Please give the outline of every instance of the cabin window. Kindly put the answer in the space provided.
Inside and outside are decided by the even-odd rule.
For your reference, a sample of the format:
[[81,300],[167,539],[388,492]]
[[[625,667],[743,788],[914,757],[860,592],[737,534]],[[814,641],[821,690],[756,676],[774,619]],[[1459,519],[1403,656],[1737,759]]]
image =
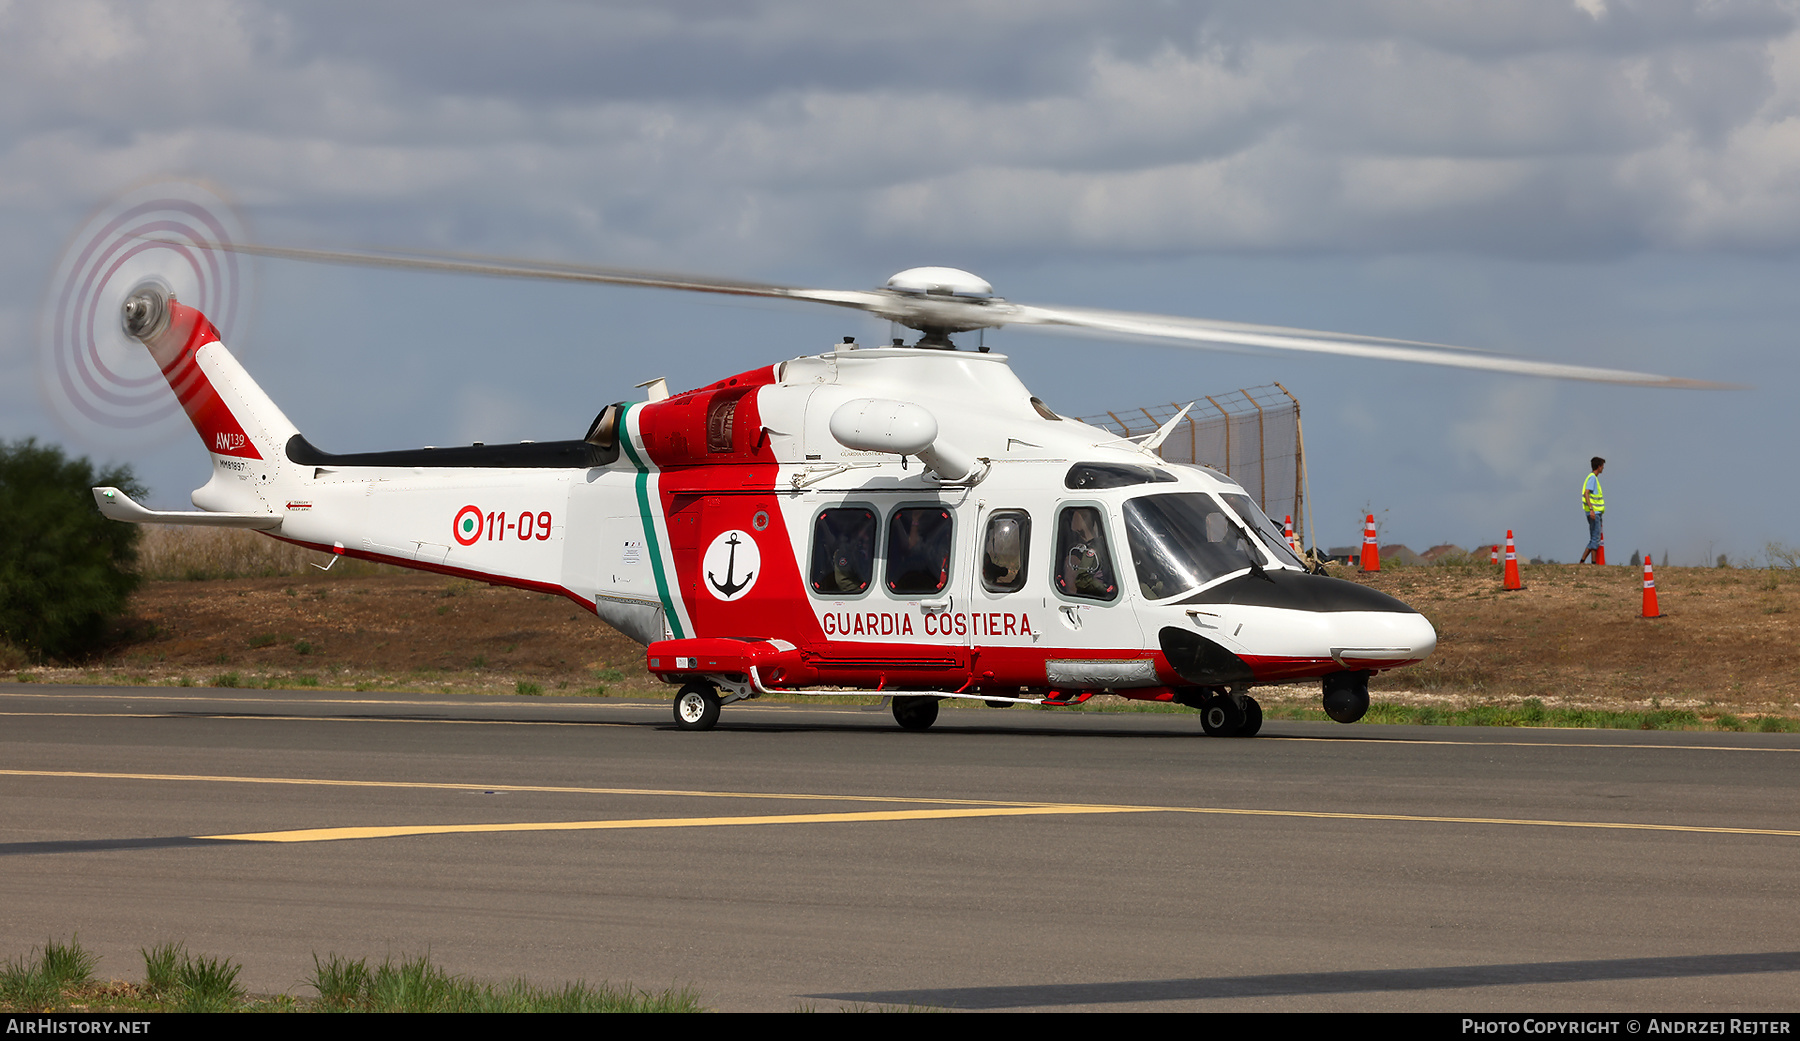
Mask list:
[[949,511],[941,506],[900,508],[893,513],[887,546],[888,591],[902,596],[938,594],[946,588],[952,540],[953,526]]
[[858,507],[823,509],[815,522],[809,582],[814,593],[826,595],[860,594],[867,591],[872,579],[877,518],[874,510]]
[[730,453],[733,449],[733,424],[739,396],[715,398],[708,407],[707,418],[707,448],[710,453]]
[[982,560],[982,579],[984,588],[991,592],[1015,592],[1022,588],[1025,582],[1029,554],[1030,516],[1022,510],[997,511],[990,517],[984,538]]
[[1055,583],[1058,591],[1068,597],[1108,601],[1117,599],[1118,586],[1104,527],[1099,509],[1091,506],[1071,506],[1062,508],[1058,522]]

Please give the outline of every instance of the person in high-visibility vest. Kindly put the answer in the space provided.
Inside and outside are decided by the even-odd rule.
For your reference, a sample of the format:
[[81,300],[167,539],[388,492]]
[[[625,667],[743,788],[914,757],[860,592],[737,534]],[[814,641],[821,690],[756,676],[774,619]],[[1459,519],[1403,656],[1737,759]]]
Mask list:
[[1600,457],[1593,457],[1590,462],[1591,471],[1584,481],[1581,497],[1582,505],[1588,523],[1589,541],[1578,563],[1587,563],[1591,555],[1598,564],[1598,552],[1601,542],[1605,504],[1600,478],[1606,461]]

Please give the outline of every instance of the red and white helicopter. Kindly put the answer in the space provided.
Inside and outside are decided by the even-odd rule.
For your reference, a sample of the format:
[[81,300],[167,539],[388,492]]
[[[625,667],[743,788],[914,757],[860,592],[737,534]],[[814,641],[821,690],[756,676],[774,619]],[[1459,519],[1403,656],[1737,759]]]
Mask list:
[[1240,485],[1209,468],[1166,464],[1151,451],[1175,423],[1138,444],[1056,414],[1032,395],[1000,354],[955,349],[951,335],[1005,325],[1039,325],[1093,334],[1334,353],[1554,377],[1660,386],[1718,385],[1428,344],[1175,317],[1008,303],[972,273],[943,267],[905,270],[874,291],[829,291],[641,272],[414,254],[351,253],[214,244],[216,248],[298,259],[596,282],[811,301],[867,311],[923,334],[916,343],[867,348],[851,341],[673,395],[658,379],[643,400],[607,405],[580,440],[332,454],[308,441],[225,348],[211,322],[154,278],[129,288],[119,316],[126,334],[148,348],[212,456],[212,478],[191,496],[199,512],[151,512],[115,488],[94,489],[101,511],[122,522],[239,526],[327,552],[563,595],[645,646],[649,670],[678,688],[673,717],[684,730],[713,727],[723,705],[764,694],[870,690],[889,696],[900,727],[929,728],[943,698],[1067,706],[1102,692],[1199,708],[1207,734],[1253,736],[1261,725],[1255,685],[1318,681],[1330,717],[1352,723],[1367,711],[1369,675],[1425,660],[1437,642],[1430,622],[1397,599],[1354,583],[1313,574]]

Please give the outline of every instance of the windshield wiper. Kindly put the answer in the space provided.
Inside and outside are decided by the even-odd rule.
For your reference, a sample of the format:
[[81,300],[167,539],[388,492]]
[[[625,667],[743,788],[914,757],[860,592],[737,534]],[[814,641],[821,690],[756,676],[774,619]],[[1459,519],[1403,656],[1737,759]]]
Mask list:
[[1259,559],[1259,542],[1240,521],[1232,520],[1233,525],[1243,538],[1250,569],[1255,576],[1273,584],[1275,580],[1267,575],[1265,568]]

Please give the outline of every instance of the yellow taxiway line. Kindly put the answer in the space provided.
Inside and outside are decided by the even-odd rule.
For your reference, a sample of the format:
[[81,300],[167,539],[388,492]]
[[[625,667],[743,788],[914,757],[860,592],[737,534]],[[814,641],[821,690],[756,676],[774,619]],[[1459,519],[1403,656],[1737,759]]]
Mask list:
[[124,780],[376,788],[490,792],[645,796],[893,803],[986,807],[1003,806],[1044,807],[1068,804],[992,799],[956,799],[923,797],[662,789],[607,787],[508,785],[469,783],[207,775],[0,769],[0,777],[8,776]]
[[980,817],[1136,812],[1158,812],[1158,807],[1135,808],[1069,805],[1048,806],[1009,806],[749,816],[631,819],[541,822],[330,828],[272,832],[207,835],[194,838],[248,842],[291,843],[427,835],[500,832],[573,831],[740,826],[749,825],[822,824],[954,819]]
[[1071,803],[863,795],[597,787],[572,787],[302,778],[0,769],[0,776],[462,791],[907,804],[922,808],[853,812],[462,824],[343,827],[192,836],[199,839],[282,843],[443,834],[550,831],[575,831],[792,824],[826,824],[1059,815],[1162,813],[1336,821],[1527,827],[1800,838],[1800,830],[1628,822],[1371,813],[1226,807]]

